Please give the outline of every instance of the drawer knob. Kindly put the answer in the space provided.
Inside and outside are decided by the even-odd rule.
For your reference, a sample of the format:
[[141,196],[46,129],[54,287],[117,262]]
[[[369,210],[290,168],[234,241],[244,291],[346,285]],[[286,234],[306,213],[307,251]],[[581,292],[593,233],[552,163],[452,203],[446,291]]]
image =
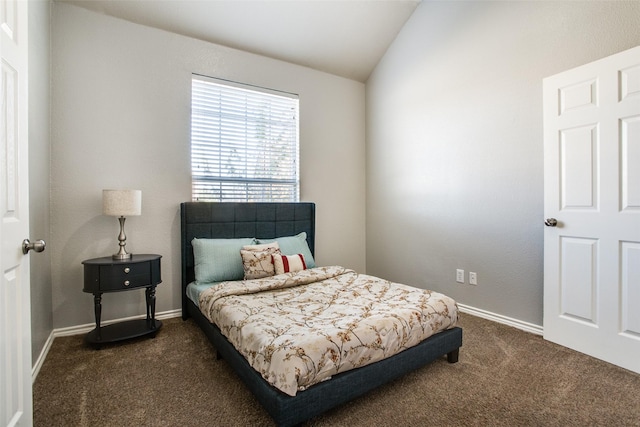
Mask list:
[[130,281],[126,280],[124,283],[124,286],[129,286],[130,285]]
[[130,268],[129,267],[125,267],[127,268],[124,268],[124,273],[128,273],[130,272]]

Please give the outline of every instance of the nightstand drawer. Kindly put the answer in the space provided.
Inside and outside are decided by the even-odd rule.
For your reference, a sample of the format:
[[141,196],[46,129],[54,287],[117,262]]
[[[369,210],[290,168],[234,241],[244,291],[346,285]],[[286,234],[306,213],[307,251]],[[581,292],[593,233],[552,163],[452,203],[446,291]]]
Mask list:
[[100,266],[100,280],[101,284],[112,281],[117,282],[123,282],[130,279],[133,276],[147,276],[150,281],[151,266],[150,262],[143,262],[145,263],[140,263],[116,265]]
[[149,274],[144,274],[142,275],[136,275],[134,276],[128,275],[113,277],[108,280],[101,280],[100,290],[105,292],[117,290],[124,290],[132,288],[151,285],[150,276]]

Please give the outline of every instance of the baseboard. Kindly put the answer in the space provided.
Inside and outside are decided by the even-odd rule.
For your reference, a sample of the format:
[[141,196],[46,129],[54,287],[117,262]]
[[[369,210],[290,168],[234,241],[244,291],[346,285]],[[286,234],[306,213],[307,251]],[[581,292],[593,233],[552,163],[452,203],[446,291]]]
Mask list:
[[[45,343],[42,350],[33,367],[32,368],[32,382],[35,382],[37,376],[56,337],[70,336],[84,334],[89,332],[95,328],[95,323],[80,325],[70,327],[53,329]],[[156,319],[162,320],[172,318],[179,317],[183,314],[181,309],[177,309],[156,313]],[[147,315],[142,315],[100,322],[104,326],[123,321],[145,318]]]
[[473,307],[458,303],[458,307],[462,313],[466,313],[492,321],[510,326],[531,333],[542,336],[543,334],[543,327],[541,326],[508,317]]
[[32,383],[35,382],[36,378],[53,343],[54,335],[53,330],[49,335],[39,355],[32,368]]

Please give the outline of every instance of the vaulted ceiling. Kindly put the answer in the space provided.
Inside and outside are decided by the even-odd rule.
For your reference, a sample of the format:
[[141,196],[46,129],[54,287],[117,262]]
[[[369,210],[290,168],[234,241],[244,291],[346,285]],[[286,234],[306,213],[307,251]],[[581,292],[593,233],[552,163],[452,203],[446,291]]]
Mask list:
[[358,81],[365,82],[370,74],[421,0],[56,0],[129,21],[312,68]]

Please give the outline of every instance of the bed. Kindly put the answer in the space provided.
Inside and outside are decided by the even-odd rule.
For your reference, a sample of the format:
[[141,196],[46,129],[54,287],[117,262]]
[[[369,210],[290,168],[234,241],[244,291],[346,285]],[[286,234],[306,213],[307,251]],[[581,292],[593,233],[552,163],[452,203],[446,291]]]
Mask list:
[[181,204],[182,307],[183,319],[192,318],[204,332],[215,348],[219,357],[226,360],[278,425],[287,426],[297,425],[361,395],[381,385],[445,356],[450,363],[457,362],[462,340],[462,329],[456,326],[434,334],[422,341],[392,356],[367,365],[332,375],[330,379],[320,381],[291,395],[276,388],[267,381],[228,340],[217,325],[211,322],[194,301],[194,296],[188,297],[189,285],[196,280],[193,239],[235,239],[257,237],[264,239],[273,239],[283,236],[304,236],[312,258],[315,253],[315,203],[228,203],[186,202]]

